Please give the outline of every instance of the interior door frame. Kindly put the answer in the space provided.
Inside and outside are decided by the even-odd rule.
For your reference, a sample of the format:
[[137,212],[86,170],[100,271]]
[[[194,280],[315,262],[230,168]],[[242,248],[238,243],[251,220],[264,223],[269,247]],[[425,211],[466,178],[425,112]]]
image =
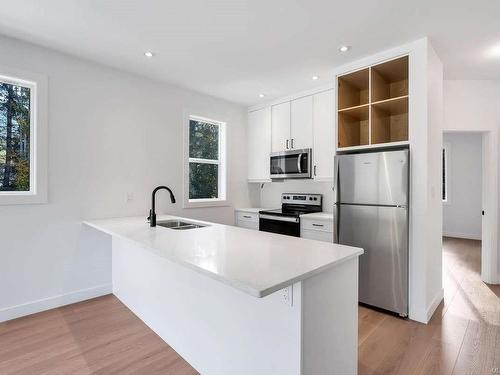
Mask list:
[[500,283],[498,276],[498,181],[498,162],[499,158],[498,141],[498,131],[494,130],[483,131],[471,130],[447,130],[442,133],[468,133],[481,134],[482,142],[482,168],[481,172],[482,176],[482,183],[481,202],[484,213],[481,217],[481,278],[485,283],[492,284],[496,284]]
[[491,131],[481,132],[482,138],[482,209],[485,213],[482,215],[481,244],[481,278],[484,282],[492,284],[499,283],[498,276],[498,178],[498,133],[493,135]]

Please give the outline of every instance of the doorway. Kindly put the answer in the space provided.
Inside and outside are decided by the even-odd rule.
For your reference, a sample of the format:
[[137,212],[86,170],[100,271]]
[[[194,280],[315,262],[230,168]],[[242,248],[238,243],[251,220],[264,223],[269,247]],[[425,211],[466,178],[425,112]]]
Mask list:
[[496,252],[497,245],[496,234],[497,210],[493,208],[499,203],[494,192],[497,188],[496,182],[497,172],[495,167],[493,151],[497,147],[493,143],[494,138],[490,132],[457,131],[443,133],[442,166],[443,233],[443,237],[474,241],[478,241],[477,246],[480,250],[478,256],[480,256],[480,276],[483,281],[490,283],[496,283]]
[[455,132],[443,134],[443,171],[442,190],[443,212],[443,237],[461,238],[480,241],[482,236],[482,134],[477,132]]

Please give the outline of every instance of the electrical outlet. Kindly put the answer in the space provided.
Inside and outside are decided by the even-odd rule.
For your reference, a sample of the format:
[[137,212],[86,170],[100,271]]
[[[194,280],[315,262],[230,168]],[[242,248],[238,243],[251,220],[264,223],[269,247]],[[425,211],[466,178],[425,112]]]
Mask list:
[[293,285],[291,285],[287,287],[283,289],[282,288],[282,293],[283,303],[290,306],[293,306]]
[[132,192],[128,192],[126,198],[127,202],[130,202],[134,200],[134,193]]

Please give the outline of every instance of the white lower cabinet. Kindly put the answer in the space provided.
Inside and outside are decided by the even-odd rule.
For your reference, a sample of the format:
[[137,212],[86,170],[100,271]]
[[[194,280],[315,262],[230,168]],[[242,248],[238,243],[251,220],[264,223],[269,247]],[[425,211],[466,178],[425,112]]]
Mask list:
[[301,217],[301,228],[300,232],[302,238],[317,240],[327,242],[333,242],[333,220],[323,219],[317,219],[311,218]]
[[236,226],[245,228],[250,229],[259,230],[259,216],[258,212],[252,212],[241,210],[236,210],[235,213],[235,224]]

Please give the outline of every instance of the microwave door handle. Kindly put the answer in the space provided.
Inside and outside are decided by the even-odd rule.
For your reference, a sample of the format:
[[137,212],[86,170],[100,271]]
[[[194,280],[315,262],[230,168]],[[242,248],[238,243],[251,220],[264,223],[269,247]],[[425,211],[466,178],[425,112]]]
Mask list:
[[299,154],[297,160],[298,173],[300,174],[302,173],[301,164],[302,155],[304,154],[300,153]]

